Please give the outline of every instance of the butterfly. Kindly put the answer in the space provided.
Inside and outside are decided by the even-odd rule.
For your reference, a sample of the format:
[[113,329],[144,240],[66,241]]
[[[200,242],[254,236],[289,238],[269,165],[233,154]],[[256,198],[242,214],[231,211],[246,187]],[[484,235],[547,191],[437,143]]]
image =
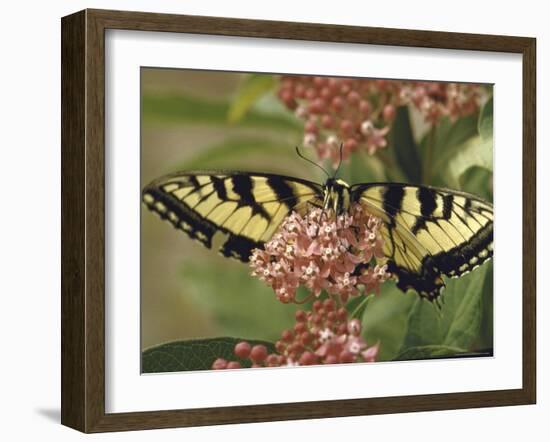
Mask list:
[[493,208],[491,204],[474,195],[459,191],[426,186],[400,183],[363,183],[352,185],[330,175],[323,185],[303,179],[276,174],[229,171],[193,171],[171,174],[153,181],[143,189],[142,198],[147,208],[208,248],[219,250],[222,255],[248,262],[254,248],[261,248],[269,241],[285,218],[293,211],[304,214],[311,206],[332,209],[337,215],[347,211],[351,205],[359,203],[369,212],[382,220],[381,234],[384,240],[383,252],[387,259],[388,271],[394,275],[401,290],[413,289],[422,297],[432,301],[437,300],[445,284],[442,276],[459,277],[479,266],[493,256]]

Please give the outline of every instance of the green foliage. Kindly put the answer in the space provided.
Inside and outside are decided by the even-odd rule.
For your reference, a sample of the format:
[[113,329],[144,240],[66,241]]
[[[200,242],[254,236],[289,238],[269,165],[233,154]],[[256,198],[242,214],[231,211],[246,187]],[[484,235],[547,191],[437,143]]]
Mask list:
[[420,298],[416,299],[410,312],[406,326],[406,336],[401,346],[400,353],[411,348],[429,345],[441,345],[471,349],[477,338],[482,324],[483,312],[483,297],[492,295],[483,290],[485,279],[491,267],[490,263],[481,266],[470,273],[459,278],[447,280],[447,286],[443,295],[443,305],[440,311],[432,304]]
[[427,346],[412,347],[407,349],[400,353],[394,360],[399,361],[430,359],[458,356],[467,353],[467,351],[461,348],[442,345],[425,345]]
[[[243,360],[234,355],[234,348],[237,343],[244,340],[240,338],[224,337],[217,338],[188,340],[168,343],[156,346],[143,351],[142,356],[142,373],[150,373],[173,372],[193,370],[195,371],[211,369],[213,362],[218,358],[240,362],[243,367],[250,367],[251,364],[249,360]],[[251,345],[262,344],[267,347],[269,353],[274,352],[274,345],[269,342],[246,339]]]
[[484,105],[481,110],[478,122],[478,130],[481,137],[485,140],[492,140],[493,136],[493,98],[491,97]]
[[491,98],[485,104],[478,115],[472,115],[461,118],[453,123],[448,118],[444,118],[434,130],[435,135],[430,142],[430,133],[424,136],[421,142],[421,148],[425,153],[431,141],[435,160],[433,166],[434,180],[433,184],[446,186],[452,188],[464,190],[492,200],[492,190],[487,186],[491,182],[493,163],[493,140],[492,136],[493,118],[493,103]]
[[492,172],[485,168],[477,166],[472,166],[465,171],[460,177],[460,188],[465,191],[476,195],[486,200],[491,202],[493,201],[492,182]]
[[229,138],[220,143],[212,144],[201,150],[192,158],[177,166],[174,170],[221,169],[227,169],[232,167],[233,163],[242,163],[242,159],[260,158],[264,160],[286,160],[295,160],[296,152],[281,140],[273,141],[266,137],[250,137],[239,137]]
[[381,160],[377,157],[370,156],[363,152],[358,152],[348,166],[341,168],[340,176],[349,183],[374,182],[384,181],[386,176],[384,166]]
[[[248,266],[235,261],[226,262],[225,258],[219,257],[214,264],[213,260],[203,261],[186,261],[182,267],[181,274],[185,281],[186,293],[194,298],[195,302],[205,310],[224,333],[230,336],[244,336],[273,341],[279,338],[282,331],[294,325],[294,315],[299,306],[283,304],[277,300],[273,290],[255,278],[250,276],[250,270]],[[215,268],[215,277],[212,276]]]
[[247,77],[246,77],[239,88],[235,97],[232,101],[229,108],[227,117],[230,123],[234,123],[239,122],[258,100],[261,97],[275,88],[276,82],[273,76],[265,75],[253,74]]
[[473,115],[468,117],[460,118],[454,123],[447,117],[442,118],[437,126],[432,126],[422,138],[419,144],[419,150],[423,159],[424,169],[423,183],[439,186],[460,189],[457,178],[449,179],[449,174],[447,168],[449,161],[460,152],[465,142],[477,134],[477,116]]
[[492,267],[489,263],[458,279],[449,279],[443,297],[444,303],[440,311],[434,304],[419,298],[414,292],[402,293],[391,280],[383,285],[381,294],[374,297],[368,304],[362,318],[364,338],[370,343],[381,341],[379,360],[401,360],[417,351],[423,355],[432,347],[434,352],[442,352],[446,349],[454,349],[453,353],[469,351],[476,348],[483,349],[493,347],[489,338],[484,342],[479,340],[481,327],[492,315],[492,311],[487,311],[488,305],[493,305],[487,301],[492,299],[492,287],[487,285],[487,280],[492,280]]
[[[488,123],[479,123],[483,116],[472,115],[461,118],[453,122],[447,117],[442,118],[439,124],[430,128],[417,145],[415,140],[410,121],[410,112],[408,107],[399,107],[389,137],[390,143],[388,153],[382,151],[378,156],[385,160],[386,174],[390,180],[395,181],[397,177],[403,177],[404,181],[411,183],[423,183],[459,189],[465,189],[465,182],[462,177],[471,167],[479,167],[484,168],[492,172],[492,136],[487,137],[478,135],[478,127],[486,127]],[[490,126],[492,131],[492,116],[487,109],[483,115],[484,121],[491,118]],[[473,188],[473,194],[478,189]]]
[[376,294],[371,294],[367,296],[358,296],[353,298],[349,300],[345,306],[350,318],[362,318],[369,303],[375,298]]
[[389,145],[395,158],[397,164],[403,172],[409,183],[421,183],[422,177],[423,167],[416,143],[414,138],[410,121],[409,111],[408,107],[403,106],[398,108],[390,135],[390,141]]
[[393,281],[388,281],[382,285],[382,289],[380,294],[375,296],[369,303],[362,317],[362,325],[363,335],[365,339],[369,344],[373,344],[377,342],[381,343],[379,355],[379,360],[392,360],[396,357],[400,350],[407,331],[407,322],[411,308],[416,299],[417,295],[410,293],[405,294],[399,289],[398,289]]
[[[431,170],[433,177],[437,177],[440,171],[444,170],[448,161],[460,151],[462,145],[469,139],[477,134],[477,115],[471,115],[466,117],[460,118],[457,121],[453,122],[447,117],[442,118],[439,124],[432,129],[433,132],[428,132],[422,139],[420,143],[424,157],[427,157],[431,142],[432,157]],[[444,180],[444,177],[438,176]]]
[[445,174],[449,186],[453,188],[460,188],[462,183],[462,177],[470,168],[479,167],[492,172],[493,162],[493,152],[492,139],[483,140],[481,136],[477,136],[469,139],[458,148],[455,155],[448,161]]
[[[222,101],[211,101],[184,95],[174,95],[158,96],[144,95],[142,99],[142,121],[146,124],[175,124],[182,125],[201,124],[226,126],[231,123],[227,120],[230,109],[230,103]],[[281,115],[253,110],[249,110],[238,123],[243,127],[262,127],[299,133],[303,126],[298,122]]]
[[483,349],[493,349],[493,267],[493,262],[489,262],[487,272],[483,288],[483,298],[481,327],[480,332],[472,347],[472,348]]

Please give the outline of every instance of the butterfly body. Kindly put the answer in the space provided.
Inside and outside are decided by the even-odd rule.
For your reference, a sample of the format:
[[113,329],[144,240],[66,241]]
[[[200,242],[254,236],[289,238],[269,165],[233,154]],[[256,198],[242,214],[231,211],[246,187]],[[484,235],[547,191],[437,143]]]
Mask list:
[[383,220],[381,232],[384,239],[384,253],[387,258],[389,271],[396,276],[398,287],[405,291],[412,288],[421,296],[432,301],[437,299],[444,285],[443,276],[458,277],[472,270],[493,256],[493,210],[491,204],[473,195],[452,190],[398,183],[365,183],[350,185],[341,179],[330,178],[322,185],[306,180],[281,175],[230,171],[178,172],[155,180],[143,189],[143,201],[149,209],[207,247],[219,249],[222,255],[248,262],[253,249],[262,247],[271,238],[287,215],[294,211],[304,214],[312,205],[341,214],[349,210],[352,204],[361,204],[367,211]]
[[323,197],[323,208],[325,211],[330,209],[338,215],[349,210],[351,203],[351,190],[350,185],[343,180],[332,178],[328,178],[325,182],[323,189],[324,196]]

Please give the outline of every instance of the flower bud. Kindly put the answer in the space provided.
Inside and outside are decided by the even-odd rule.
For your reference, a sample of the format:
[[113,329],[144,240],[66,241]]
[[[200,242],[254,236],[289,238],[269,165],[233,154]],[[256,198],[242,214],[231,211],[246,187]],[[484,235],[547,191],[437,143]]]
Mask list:
[[370,115],[371,111],[371,107],[368,101],[364,100],[361,100],[359,104],[359,109],[360,111],[364,117],[368,117]]
[[235,355],[242,359],[246,359],[250,356],[251,346],[248,342],[244,341],[243,341],[236,344],[234,351]]
[[292,331],[287,329],[282,332],[281,337],[284,342],[290,342],[294,339],[294,335]]
[[300,365],[312,365],[316,363],[317,361],[317,357],[313,352],[307,351],[306,350],[301,356],[299,360]]
[[225,359],[221,358],[217,358],[213,363],[212,365],[212,369],[218,370],[222,369],[226,369],[228,365],[228,363]]
[[358,146],[358,142],[353,138],[350,138],[345,141],[344,146],[345,152],[352,152],[356,150]]
[[383,116],[384,120],[386,123],[390,122],[395,118],[396,114],[396,110],[395,106],[389,104],[384,107],[383,112]]
[[342,120],[340,124],[340,131],[345,135],[350,135],[353,131],[353,123],[349,120],[345,119],[347,120]]
[[355,355],[354,355],[350,352],[347,350],[343,350],[339,355],[339,362],[342,363],[351,363],[355,361]]
[[326,114],[321,117],[321,123],[323,127],[328,129],[333,127],[334,125],[334,120],[331,115]]
[[359,93],[354,90],[353,90],[348,93],[347,98],[348,103],[353,106],[359,104],[361,98],[359,94]]
[[264,345],[259,344],[252,347],[250,354],[250,359],[254,362],[258,363],[262,362],[266,359],[267,355],[268,354],[267,349]]
[[318,133],[318,128],[315,122],[316,121],[310,120],[306,121],[306,122],[304,126],[304,130],[306,133],[307,134],[314,134],[314,135]]
[[332,100],[331,104],[331,108],[336,112],[340,112],[343,110],[344,106],[344,100],[339,96],[335,96]]
[[337,313],[337,317],[339,321],[346,321],[347,317],[347,312],[345,308],[343,307],[342,307],[338,309]]
[[357,319],[352,319],[348,324],[348,332],[352,335],[357,336],[360,334],[361,330],[361,322]]
[[295,317],[296,321],[301,322],[302,322],[306,321],[307,317],[306,312],[302,310],[297,310],[295,314]]
[[226,368],[229,369],[238,369],[242,368],[241,364],[239,362],[235,361],[229,361]]
[[270,367],[275,367],[280,365],[280,359],[281,359],[279,355],[275,354],[271,353],[273,354],[269,354],[266,359],[266,365]]

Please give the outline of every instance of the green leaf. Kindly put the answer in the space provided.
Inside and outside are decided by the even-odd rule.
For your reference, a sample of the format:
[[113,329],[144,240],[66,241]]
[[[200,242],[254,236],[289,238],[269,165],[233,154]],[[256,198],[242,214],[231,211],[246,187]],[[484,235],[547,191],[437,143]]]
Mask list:
[[374,156],[369,155],[365,152],[357,151],[359,152],[354,153],[351,161],[347,164],[344,163],[340,169],[339,176],[351,184],[366,182],[376,182],[385,181],[385,168],[380,159]]
[[227,116],[229,123],[239,122],[261,96],[273,90],[276,84],[275,78],[271,75],[259,74],[254,74],[247,76],[240,86],[235,97],[230,105]]
[[493,275],[492,271],[493,265],[493,261],[488,264],[491,267],[488,269],[484,284],[483,291],[484,292],[482,309],[483,311],[483,316],[481,322],[481,329],[477,339],[475,341],[473,347],[474,348],[486,349],[493,348],[493,333],[494,325],[493,316],[494,312],[493,307]]
[[[191,124],[202,124],[226,126],[230,124],[227,117],[230,107],[229,102],[207,100],[200,98],[182,95],[170,95],[156,96],[144,95],[141,102],[142,110],[142,122],[148,124],[153,123],[176,124],[180,125]],[[238,123],[242,127],[264,127],[295,132],[296,134],[300,134],[303,128],[300,122],[296,119],[291,119],[287,116],[275,113],[269,113],[253,110],[249,110]]]
[[447,159],[453,155],[456,148],[477,134],[477,123],[478,117],[476,113],[468,116],[460,118],[453,122],[447,117],[443,118],[437,127],[434,154],[436,160],[434,163],[435,168],[445,163]]
[[[284,329],[293,327],[295,311],[299,309],[307,309],[312,303],[298,306],[294,304],[284,304],[277,300],[274,291],[256,278],[250,276],[250,268],[237,261],[232,261],[220,256],[214,255],[209,259],[187,260],[183,263],[181,272],[182,282],[187,296],[191,296],[198,306],[203,308],[205,313],[210,316],[222,334],[232,336],[247,336],[270,341],[277,340]],[[298,294],[298,299],[304,299],[306,294],[302,290]],[[216,274],[213,278],[213,268]]]
[[406,327],[407,332],[400,351],[402,352],[406,349],[421,346],[439,344],[443,341],[443,336],[441,318],[435,305],[424,299],[417,297],[411,310],[410,311]]
[[443,358],[464,355],[468,351],[457,347],[453,347],[442,345],[427,345],[425,346],[411,347],[400,353],[395,359],[397,361]]
[[493,202],[492,179],[492,173],[488,170],[481,167],[475,166],[466,170],[460,177],[460,189],[462,190],[478,196],[490,202]]
[[251,367],[250,360],[243,360],[235,356],[234,352],[234,348],[237,343],[245,340],[252,345],[261,344],[266,345],[269,354],[275,351],[273,344],[269,342],[229,337],[220,337],[218,338],[200,339],[172,342],[160,345],[144,350],[142,354],[142,373],[153,373],[206,370],[210,370],[214,361],[218,358],[240,362],[243,367]]
[[407,331],[407,321],[410,310],[417,296],[410,293],[406,294],[396,287],[394,281],[388,281],[382,285],[380,294],[373,297],[369,302],[362,319],[362,335],[370,345],[380,341],[380,351],[378,360],[384,361],[393,360],[400,350],[402,343]]
[[350,299],[345,306],[346,310],[348,311],[349,317],[354,319],[357,318],[362,318],[364,314],[365,310],[370,302],[377,295],[372,294],[365,296],[360,296]]
[[397,163],[410,183],[420,183],[422,179],[422,165],[417,146],[415,142],[410,121],[409,110],[405,105],[397,108],[396,116],[389,137],[393,152]]
[[443,344],[455,347],[470,348],[479,335],[481,324],[483,309],[483,288],[486,275],[489,265],[484,265],[469,274],[469,278],[463,277],[459,279],[452,281],[452,285],[449,284],[454,296],[461,295],[462,299],[454,311],[452,319],[448,327]]
[[478,130],[480,135],[483,140],[492,140],[493,136],[493,98],[491,97],[483,106],[480,112],[478,123]]
[[460,278],[446,279],[447,286],[442,296],[443,305],[440,311],[431,303],[422,299],[417,299],[409,314],[406,327],[406,334],[400,353],[410,348],[421,347],[428,345],[444,345],[452,347],[458,347],[470,350],[478,339],[483,317],[483,297],[492,297],[492,292],[488,286],[484,287],[485,277],[492,277],[492,268],[491,263],[487,263]]
[[493,146],[492,139],[483,139],[479,136],[470,139],[458,148],[455,155],[447,163],[447,179],[450,186],[456,188],[460,188],[461,184],[461,176],[472,167],[480,167],[492,172],[493,168]]
[[466,141],[477,134],[477,115],[472,115],[458,119],[455,123],[447,117],[442,118],[440,122],[435,128],[433,132],[429,131],[422,139],[419,146],[426,166],[429,170],[430,181],[427,184],[437,185],[435,184],[449,185],[446,179],[446,167],[448,162],[457,152]]
[[[262,158],[264,164],[270,164],[274,167],[277,167],[283,159],[291,160],[296,165],[296,153],[294,149],[289,147],[291,142],[285,143],[284,137],[280,137],[279,141],[273,141],[266,137],[236,137],[226,139],[225,141],[202,148],[198,154],[188,160],[177,165],[174,170],[210,169],[227,169],[232,167],[232,160],[238,164],[242,164],[244,159],[248,160]],[[301,164],[300,170],[303,171],[305,164]],[[268,172],[265,167],[261,167],[263,172]],[[271,159],[271,161],[266,161],[266,159]],[[306,164],[305,168],[310,168]]]

